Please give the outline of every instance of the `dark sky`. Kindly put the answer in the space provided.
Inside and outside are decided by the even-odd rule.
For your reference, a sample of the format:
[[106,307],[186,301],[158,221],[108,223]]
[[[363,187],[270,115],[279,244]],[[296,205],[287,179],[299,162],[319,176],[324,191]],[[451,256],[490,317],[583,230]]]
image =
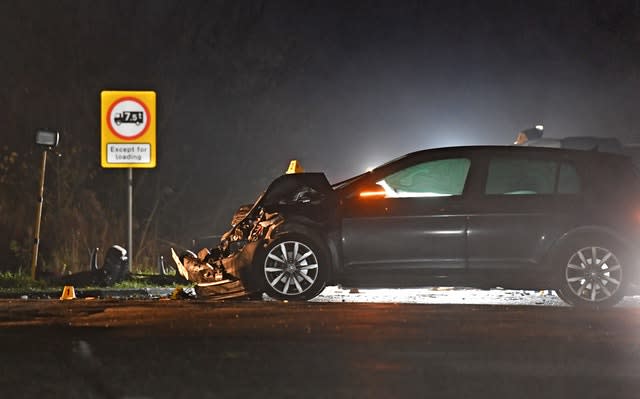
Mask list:
[[[182,217],[193,235],[222,228],[235,205],[252,200],[266,184],[285,169],[290,159],[297,157],[308,171],[324,171],[333,182],[410,151],[437,146],[476,144],[509,144],[519,130],[543,122],[547,136],[601,135],[618,137],[625,142],[640,142],[638,108],[640,101],[640,3],[636,1],[302,1],[40,1],[0,2],[0,74],[4,82],[0,98],[1,140],[23,151],[31,145],[35,128],[45,126],[60,128],[64,132],[62,150],[80,143],[86,146],[80,154],[99,165],[99,92],[104,89],[150,89],[158,92],[158,169],[136,173],[141,203],[153,203],[160,193],[173,192],[161,209],[167,219]],[[98,171],[104,179],[121,180],[119,172]],[[150,211],[139,204],[138,215]]]

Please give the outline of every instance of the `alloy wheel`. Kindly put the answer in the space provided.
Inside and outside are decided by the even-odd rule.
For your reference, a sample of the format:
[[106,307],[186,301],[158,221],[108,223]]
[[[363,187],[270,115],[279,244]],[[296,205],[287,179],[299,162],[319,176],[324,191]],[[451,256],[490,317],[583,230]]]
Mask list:
[[272,289],[279,293],[284,295],[297,296],[309,290],[318,279],[318,258],[312,249],[303,243],[298,241],[284,241],[272,247],[267,254],[264,263],[264,272],[266,281]]
[[583,301],[595,303],[604,301],[612,297],[620,290],[622,283],[622,267],[618,259],[614,253],[606,248],[591,246],[580,249],[573,253],[568,262],[565,269],[565,275],[566,283],[572,294]]

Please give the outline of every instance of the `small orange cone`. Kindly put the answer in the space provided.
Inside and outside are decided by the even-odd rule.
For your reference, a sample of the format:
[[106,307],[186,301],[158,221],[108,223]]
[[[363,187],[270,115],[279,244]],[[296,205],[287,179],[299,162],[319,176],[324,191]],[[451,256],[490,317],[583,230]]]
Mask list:
[[75,290],[73,286],[64,286],[62,294],[60,298],[60,300],[67,300],[76,299],[76,297]]

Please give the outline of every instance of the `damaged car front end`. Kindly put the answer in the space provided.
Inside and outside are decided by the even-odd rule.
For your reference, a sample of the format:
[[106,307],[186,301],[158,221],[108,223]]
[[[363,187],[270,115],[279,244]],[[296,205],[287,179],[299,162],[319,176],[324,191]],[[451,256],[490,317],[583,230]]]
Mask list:
[[243,205],[233,214],[232,226],[222,237],[217,247],[201,249],[198,253],[188,252],[179,256],[174,251],[173,256],[180,274],[196,284],[196,292],[203,297],[239,297],[266,293],[273,298],[286,300],[306,300],[317,296],[324,288],[330,277],[330,251],[326,243],[326,236],[336,225],[336,196],[330,184],[323,173],[284,174],[272,182],[264,193],[251,205]]

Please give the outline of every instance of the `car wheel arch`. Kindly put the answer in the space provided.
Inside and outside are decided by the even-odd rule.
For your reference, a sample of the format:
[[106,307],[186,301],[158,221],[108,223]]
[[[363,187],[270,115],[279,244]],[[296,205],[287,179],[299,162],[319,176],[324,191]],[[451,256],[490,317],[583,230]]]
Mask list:
[[549,251],[549,261],[553,262],[557,254],[568,244],[577,240],[585,239],[596,239],[614,243],[619,246],[625,251],[629,251],[632,247],[631,242],[623,237],[620,233],[610,228],[601,226],[581,226],[564,233],[555,241]]

